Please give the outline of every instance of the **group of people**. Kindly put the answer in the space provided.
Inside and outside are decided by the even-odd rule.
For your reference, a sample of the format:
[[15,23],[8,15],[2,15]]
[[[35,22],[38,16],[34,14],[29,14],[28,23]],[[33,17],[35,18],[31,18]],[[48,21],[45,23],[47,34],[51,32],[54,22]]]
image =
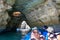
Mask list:
[[[51,27],[48,27],[48,28],[47,32],[48,30],[47,36],[48,34],[48,40],[59,40],[58,37],[59,34],[60,36],[60,33],[57,33],[53,31],[55,30]],[[50,29],[52,31],[48,31]]]
[[[21,31],[22,35],[26,35],[27,32],[31,29],[29,25],[27,24],[25,19],[27,18],[23,19],[22,18],[23,16],[20,11],[13,11],[11,15],[11,16],[10,20],[6,26],[6,30],[5,28],[1,33],[3,33],[13,31],[17,31],[15,30],[20,31]],[[60,40],[60,34],[58,33],[59,34],[54,33],[54,29],[52,27],[48,27],[46,26],[42,28],[47,31],[47,36],[48,36],[47,40]],[[36,27],[34,27],[31,32],[30,39],[28,40],[46,40],[46,36],[44,36],[40,31],[39,32],[37,27]]]
[[[29,37],[28,37],[30,35],[27,34],[25,35],[28,35],[27,37],[26,36],[24,40],[56,40],[60,40],[60,33],[55,33],[53,27],[50,27],[44,26],[42,30],[39,31],[39,28],[35,27],[31,29],[30,39]],[[42,31],[43,30],[45,31]],[[43,33],[42,34],[42,32],[43,32]],[[28,39],[28,38],[29,38],[29,39]]]
[[[46,34],[47,36],[44,35],[40,31],[38,31],[38,28],[35,27],[35,28],[32,30],[32,32],[31,32],[30,40],[60,40],[60,33],[55,33],[53,32],[53,28],[52,27],[47,27],[45,26],[46,28],[45,29],[47,31],[47,34]],[[51,31],[48,31],[48,30],[51,30]],[[46,28],[48,28],[46,29]],[[49,29],[47,30],[47,29]],[[47,38],[46,38],[47,37]]]
[[60,33],[48,33],[48,40],[60,40]]

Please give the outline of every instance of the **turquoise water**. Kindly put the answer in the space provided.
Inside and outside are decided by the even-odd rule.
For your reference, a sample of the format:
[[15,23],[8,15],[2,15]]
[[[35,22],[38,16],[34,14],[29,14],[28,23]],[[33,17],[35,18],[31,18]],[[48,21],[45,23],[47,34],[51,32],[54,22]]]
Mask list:
[[21,40],[21,35],[22,34],[18,33],[11,32],[9,33],[0,34],[0,40]]

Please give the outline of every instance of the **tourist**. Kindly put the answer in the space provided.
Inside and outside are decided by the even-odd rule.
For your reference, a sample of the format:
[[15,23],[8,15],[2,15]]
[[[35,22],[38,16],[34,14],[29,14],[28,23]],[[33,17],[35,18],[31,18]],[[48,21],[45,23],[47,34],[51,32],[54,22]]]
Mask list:
[[12,32],[16,32],[16,29],[19,28],[20,28],[21,24],[22,21],[27,19],[23,17],[25,17],[24,14],[23,14],[19,11],[17,10],[15,10],[11,12],[11,16],[9,17],[11,17],[7,25],[6,24],[6,29],[5,29],[0,33]]
[[40,31],[38,31],[38,30],[35,26],[32,30],[31,36],[31,40],[44,40],[44,39]]
[[45,36],[41,35],[40,36],[40,40],[45,40]]
[[60,33],[57,35],[57,39],[60,40]]
[[47,40],[57,40],[57,38],[55,34],[50,34],[49,39]]

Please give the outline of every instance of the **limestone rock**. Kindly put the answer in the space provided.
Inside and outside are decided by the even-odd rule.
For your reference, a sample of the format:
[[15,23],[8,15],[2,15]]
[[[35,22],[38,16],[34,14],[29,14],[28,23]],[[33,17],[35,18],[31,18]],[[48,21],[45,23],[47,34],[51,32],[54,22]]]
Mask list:
[[4,3],[4,0],[0,0],[0,29],[5,29],[6,27],[7,21],[9,17],[9,16],[6,10],[11,8],[12,7]]
[[[17,10],[22,10],[22,11],[25,15],[30,25],[35,26],[48,25],[52,25],[60,23],[59,22],[59,20],[58,15],[59,15],[55,6],[56,4],[54,4],[53,0],[29,0],[31,1],[27,0],[23,1],[24,0],[16,0],[15,7]],[[59,0],[55,0],[57,4],[58,1],[59,4]]]
[[[27,18],[31,25],[38,26],[38,25],[53,25],[53,24],[58,24],[59,23],[58,13],[56,7],[54,6],[54,3],[52,2],[52,0],[47,0],[45,4],[42,4],[42,5],[38,6],[39,5],[39,3],[37,4],[37,6],[34,5],[35,7],[32,6],[32,8],[30,7],[27,8],[27,11],[25,9],[26,12],[25,14],[27,19]],[[31,23],[32,23],[32,24]]]
[[31,26],[35,26],[46,25],[50,25],[59,24],[59,18],[58,17],[59,13],[57,12],[57,8],[56,7],[58,6],[59,9],[59,5],[58,5],[56,6],[57,3],[59,3],[59,0],[55,0],[56,2],[56,4],[54,4],[53,0],[24,0],[26,1],[22,0],[16,0],[15,4],[14,8],[15,6],[15,9],[22,11],[25,15],[28,21]]
[[56,3],[60,3],[60,0],[56,0]]

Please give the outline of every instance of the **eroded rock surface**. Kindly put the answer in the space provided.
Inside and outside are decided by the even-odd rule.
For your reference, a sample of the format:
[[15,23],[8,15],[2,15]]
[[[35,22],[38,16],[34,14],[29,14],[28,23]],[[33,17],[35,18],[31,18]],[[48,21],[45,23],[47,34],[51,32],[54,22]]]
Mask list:
[[4,2],[6,0],[0,0],[0,29],[5,29],[6,27],[7,21],[9,18],[8,12],[5,10],[12,8],[12,7]]

